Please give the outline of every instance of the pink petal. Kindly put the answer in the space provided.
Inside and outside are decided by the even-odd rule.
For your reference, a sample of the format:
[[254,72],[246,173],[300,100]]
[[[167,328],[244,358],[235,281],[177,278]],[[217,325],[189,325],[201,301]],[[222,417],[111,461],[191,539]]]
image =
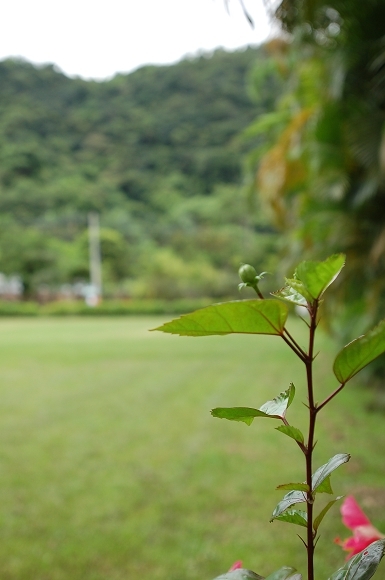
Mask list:
[[232,571],[237,569],[241,569],[242,567],[242,561],[238,560],[240,561],[236,561],[231,567],[229,571]]
[[338,544],[345,550],[349,552],[347,559],[360,552],[363,550],[373,542],[384,537],[384,535],[372,525],[370,521],[358,505],[354,497],[352,496],[348,496],[343,503],[341,509],[343,524],[353,531],[353,536],[343,541],[338,538],[334,541]]
[[366,537],[351,537],[344,542],[343,548],[350,553],[348,557],[351,557],[356,554],[363,550],[373,542],[379,539],[378,537],[364,538]]
[[353,536],[343,541],[338,538],[337,537],[334,541],[344,549],[344,550],[349,552],[348,559],[363,550],[373,542],[382,538],[384,538],[384,535],[371,525],[368,526],[359,526],[355,528]]
[[359,526],[370,526],[371,522],[370,521],[361,509],[353,496],[348,496],[344,501],[341,507],[342,520],[345,526],[352,530]]

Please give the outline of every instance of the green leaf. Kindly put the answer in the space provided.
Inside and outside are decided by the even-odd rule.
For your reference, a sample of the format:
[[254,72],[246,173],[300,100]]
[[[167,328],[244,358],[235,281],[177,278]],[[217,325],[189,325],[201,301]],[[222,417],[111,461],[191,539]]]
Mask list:
[[351,456],[348,454],[336,454],[325,464],[320,467],[316,471],[312,476],[312,485],[313,491],[318,491],[318,487],[329,477],[331,473],[335,470],[341,465],[349,461]]
[[276,489],[279,490],[288,490],[305,491],[305,492],[309,491],[309,487],[306,483],[300,482],[302,483],[291,483],[278,485]]
[[327,513],[334,504],[344,496],[338,496],[337,498],[329,502],[322,510],[314,520],[313,524],[313,528],[316,533],[322,521]]
[[223,418],[234,421],[240,421],[245,423],[250,426],[255,417],[276,418],[276,417],[267,414],[256,409],[244,407],[236,407],[234,408],[216,408],[211,410],[212,416],[218,418]]
[[[322,491],[320,492],[332,493],[331,488],[330,481],[326,481],[330,476],[331,473],[341,465],[350,459],[350,454],[337,454],[330,459],[327,463],[318,468],[312,476],[312,487],[314,492]],[[278,504],[274,510],[270,522],[275,519],[293,505],[307,501],[307,496],[305,491],[293,490],[286,494],[282,500]]]
[[[302,281],[295,277],[293,278],[287,278],[285,279],[287,291],[282,293],[281,298],[292,303],[296,303],[302,306],[306,305],[308,302],[312,302],[312,297],[310,293],[306,289]],[[292,299],[289,298],[292,297]]]
[[291,280],[286,280],[288,285],[273,293],[273,295],[292,304],[295,304],[301,306],[306,306],[307,302],[306,298],[298,291],[298,287],[303,291],[304,291],[303,285],[296,280],[294,282],[297,289],[290,285]]
[[287,580],[290,578],[292,578],[292,574],[296,572],[296,569],[291,567],[284,566],[278,570],[269,575],[265,580]]
[[283,499],[279,502],[273,512],[272,517],[270,521],[271,522],[279,516],[291,506],[300,503],[306,502],[307,497],[305,492],[299,491],[291,491],[285,495]]
[[304,437],[301,431],[298,429],[294,427],[286,425],[282,425],[276,428],[276,429],[281,432],[290,437],[296,441],[302,444],[304,443]]
[[288,510],[274,519],[285,522],[295,524],[302,526],[306,528],[307,526],[307,514],[305,511],[297,510]]
[[341,383],[345,383],[349,380],[362,369],[383,353],[385,352],[385,320],[383,320],[373,329],[364,335],[354,340],[344,347],[338,354],[335,360],[333,367],[334,374]]
[[334,493],[331,486],[331,476],[329,475],[317,488],[317,493],[323,493],[332,494]]
[[272,299],[264,300],[246,300],[215,304],[180,317],[157,328],[153,329],[182,336],[199,336],[224,335],[235,333],[276,335],[282,335],[288,314],[288,309],[282,302]]
[[276,417],[284,417],[287,409],[291,404],[294,398],[295,394],[295,387],[293,383],[291,383],[288,389],[282,392],[276,397],[272,400],[267,402],[258,409],[268,415]]
[[328,580],[369,580],[374,575],[385,552],[385,539],[379,540],[371,544],[361,552],[346,562],[346,564],[332,575]]
[[[302,482],[295,483],[290,483],[278,485],[276,489],[279,490],[288,490],[305,491],[305,492],[309,491],[309,487],[306,483]],[[317,493],[325,493],[332,494],[333,492],[331,486],[330,480],[330,476],[324,480],[317,489]]]
[[338,276],[345,263],[345,254],[337,254],[329,257],[324,261],[320,262],[314,261],[305,261],[299,264],[295,273],[295,278],[299,279],[303,284],[305,288],[314,299],[320,298],[325,291]]
[[269,418],[275,418],[282,419],[287,408],[291,403],[294,397],[295,392],[295,388],[292,383],[287,390],[281,393],[275,398],[273,400],[266,403],[259,409],[245,407],[223,408],[216,408],[211,411],[212,416],[218,418],[223,418],[234,421],[241,421],[249,425],[253,422],[254,418],[258,417]]
[[244,569],[235,569],[237,570],[230,571],[226,573],[215,578],[214,580],[264,580],[264,577],[257,574],[250,570]]

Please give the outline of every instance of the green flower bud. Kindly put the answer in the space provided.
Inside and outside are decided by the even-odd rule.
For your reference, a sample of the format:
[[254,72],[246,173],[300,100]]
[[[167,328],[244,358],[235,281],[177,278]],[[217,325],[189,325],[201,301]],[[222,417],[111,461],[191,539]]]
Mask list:
[[243,264],[239,269],[239,276],[243,283],[248,284],[255,284],[257,275],[257,273],[254,267],[248,264]]

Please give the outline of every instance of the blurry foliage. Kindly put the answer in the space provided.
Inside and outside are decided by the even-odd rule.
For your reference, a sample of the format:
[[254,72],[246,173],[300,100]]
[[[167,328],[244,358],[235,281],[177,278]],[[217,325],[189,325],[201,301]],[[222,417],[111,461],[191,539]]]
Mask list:
[[128,75],[119,74],[110,81],[98,82],[67,78],[52,66],[35,67],[23,61],[7,60],[0,63],[0,270],[6,274],[21,273],[27,296],[35,295],[40,285],[56,286],[88,279],[87,211],[96,211],[100,213],[104,287],[107,293],[159,297],[211,295],[217,297],[230,295],[237,286],[233,275],[242,260],[267,263],[263,253],[274,254],[275,235],[261,215],[251,216],[242,186],[243,158],[250,145],[238,138],[239,132],[249,125],[256,113],[262,113],[273,102],[276,88],[269,80],[263,83],[260,97],[249,94],[247,77],[256,73],[255,63],[263,63],[267,57],[261,49],[250,48],[233,53],[218,50],[214,54],[183,61],[173,66],[146,66]]
[[[287,35],[284,40],[274,40],[267,47],[271,54],[270,64],[264,64],[265,76],[273,71],[283,84],[274,110],[258,118],[246,131],[247,137],[261,135],[264,139],[249,159],[251,167],[257,167],[255,186],[276,225],[286,234],[283,268],[289,272],[292,264],[307,257],[322,258],[334,252],[347,253],[347,266],[334,290],[334,300],[325,319],[342,341],[347,341],[385,316],[385,142],[385,2],[378,0],[363,3],[358,0],[282,0],[275,12]],[[382,381],[385,374],[385,362],[379,359],[379,375]],[[264,80],[261,74],[256,86]]]

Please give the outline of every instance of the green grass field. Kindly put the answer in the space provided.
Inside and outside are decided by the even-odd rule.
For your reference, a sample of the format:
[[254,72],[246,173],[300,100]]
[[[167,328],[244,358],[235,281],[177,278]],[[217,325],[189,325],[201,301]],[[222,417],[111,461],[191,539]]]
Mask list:
[[[274,421],[257,420],[250,426],[211,418],[209,411],[214,406],[258,406],[288,387],[290,380],[296,384],[298,397],[289,417],[296,426],[304,428],[304,377],[301,365],[278,337],[237,337],[181,338],[147,331],[164,321],[160,318],[136,318],[58,319],[10,319],[1,321],[0,347],[0,579],[10,580],[210,580],[227,569],[236,559],[263,575],[286,563],[305,570],[305,553],[296,533],[302,529],[279,522],[269,523],[270,513],[283,494],[274,490],[277,484],[304,479],[301,455],[293,441],[274,430]],[[352,460],[336,472],[333,479],[336,494],[353,492],[379,528],[385,531],[385,433],[383,416],[363,411],[371,395],[356,385],[348,387],[320,417],[319,440],[316,450],[316,467],[338,452],[352,452]],[[327,516],[317,551],[318,579],[326,578],[345,558],[332,538],[346,535],[337,508]],[[316,364],[321,400],[336,384],[330,372],[332,343],[324,338],[318,342],[322,350]],[[302,326],[295,322],[294,331],[301,337]]]

